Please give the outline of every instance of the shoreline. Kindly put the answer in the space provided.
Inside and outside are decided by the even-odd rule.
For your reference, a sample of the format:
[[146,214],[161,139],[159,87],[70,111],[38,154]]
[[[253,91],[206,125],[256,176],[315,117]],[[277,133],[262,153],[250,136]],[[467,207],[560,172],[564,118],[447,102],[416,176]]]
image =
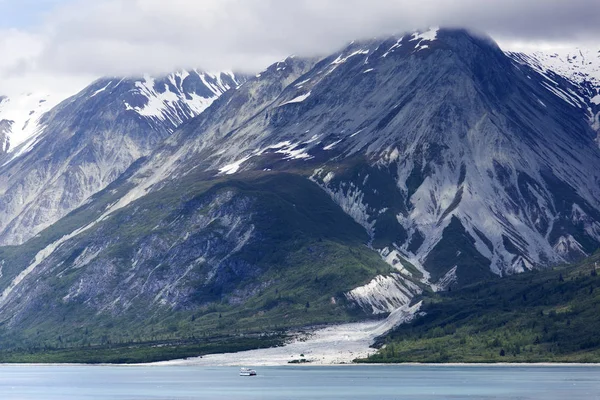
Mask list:
[[69,367],[80,366],[148,367],[174,366],[201,367],[319,367],[361,366],[450,367],[600,367],[600,362],[458,362],[436,363],[411,362],[399,363],[354,363],[353,360],[366,358],[378,350],[370,347],[377,338],[400,324],[411,320],[420,308],[421,302],[411,307],[405,305],[391,313],[385,320],[367,321],[320,327],[306,328],[282,346],[249,350],[232,353],[222,353],[146,363],[117,364],[105,363],[0,363],[0,367],[19,367],[36,366],[40,367],[57,366]]
[[294,338],[282,346],[228,353],[210,354],[202,356],[145,363],[116,364],[106,363],[91,364],[87,363],[0,363],[0,367],[15,366],[98,366],[132,367],[159,366],[226,367],[298,367],[374,366],[480,367],[600,367],[600,361],[595,363],[577,362],[474,362],[423,363],[417,362],[395,363],[353,363],[355,359],[366,358],[378,350],[370,347],[376,339],[396,326],[413,318],[420,308],[421,302],[412,307],[404,306],[390,314],[386,320],[369,321],[318,327],[298,333]]
[[[499,367],[600,367],[600,362],[588,363],[576,362],[572,363],[560,362],[545,362],[523,363],[514,362],[492,363],[430,363],[409,362],[405,363],[350,363],[328,364],[318,364],[308,363],[292,364],[288,363],[284,364],[260,365],[260,367],[274,368],[283,367],[297,368],[308,367],[321,367],[325,368],[330,367],[383,367],[387,366],[394,367]],[[77,363],[0,363],[0,368],[5,367],[120,367],[124,368],[141,367],[195,367],[218,368],[236,368],[242,365],[223,365],[201,364],[169,364],[173,361],[185,361],[184,360],[173,360],[150,363],[130,364],[109,364],[103,363],[99,364]],[[243,366],[256,367],[255,365],[248,365]]]
[[369,321],[327,326],[307,331],[295,337],[283,346],[270,348],[250,350],[233,353],[211,354],[200,357],[150,363],[150,365],[188,365],[211,366],[243,366],[247,365],[260,366],[301,365],[338,365],[351,364],[354,359],[365,358],[376,352],[371,346],[377,338],[385,334],[395,327],[412,319],[420,309],[422,301],[412,306],[406,305],[395,310],[384,320]]

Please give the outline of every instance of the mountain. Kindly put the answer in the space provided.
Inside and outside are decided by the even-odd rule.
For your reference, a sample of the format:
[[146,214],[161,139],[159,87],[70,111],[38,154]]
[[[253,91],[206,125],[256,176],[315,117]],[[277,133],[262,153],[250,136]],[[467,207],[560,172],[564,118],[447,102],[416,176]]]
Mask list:
[[[356,303],[372,312],[386,313],[402,305],[422,289],[418,283],[389,267],[376,252],[367,247],[368,234],[307,177],[293,173],[261,171],[235,175],[217,175],[195,167],[147,189],[132,183],[139,179],[149,186],[154,179],[145,170],[164,150],[157,150],[148,158],[141,158],[124,174],[80,207],[20,246],[10,246],[0,249],[2,264],[1,329],[4,343],[11,347],[106,345],[117,342],[172,341],[207,335],[235,335],[240,330],[256,332],[363,318],[367,315]],[[290,84],[314,65],[312,60],[288,59],[236,89],[246,101],[236,101],[229,90],[202,114],[223,126],[243,122],[248,111],[266,106]],[[234,106],[239,120],[211,116],[210,109]],[[382,285],[391,291],[382,299],[375,295]],[[175,132],[160,148],[171,148]],[[24,282],[36,281],[35,289]],[[375,285],[368,285],[376,276]]]
[[[237,78],[231,73],[209,74],[196,71],[183,71],[156,79],[149,76],[139,79],[106,78],[95,82],[81,92],[41,115],[48,107],[40,105],[33,113],[27,129],[22,129],[18,138],[22,143],[0,158],[0,194],[3,200],[0,204],[0,244],[20,244],[82,204],[91,195],[102,189],[126,170],[133,161],[147,154],[181,124],[200,113],[225,91],[238,85],[244,78]],[[16,136],[13,129],[9,135],[12,144]],[[6,126],[23,123],[14,118],[14,122],[8,122]]]
[[[202,337],[206,341],[225,336],[233,343],[243,334],[271,332],[315,324],[347,321],[391,313],[425,292],[461,288],[483,280],[578,259],[595,251],[600,241],[600,157],[589,109],[565,100],[561,94],[586,86],[563,77],[549,75],[513,55],[504,53],[491,39],[457,29],[433,29],[382,39],[354,42],[342,50],[320,60],[291,57],[275,64],[216,99],[212,105],[174,130],[167,115],[136,101],[127,92],[115,102],[119,117],[111,117],[113,128],[142,142],[139,124],[148,124],[144,133],[157,132],[139,159],[128,158],[128,168],[102,191],[22,245],[1,248],[0,337],[15,348],[107,346],[113,343],[170,343]],[[102,82],[89,90],[86,106],[72,115],[83,116],[95,99],[114,88],[115,82]]]
[[[276,98],[254,105],[259,98],[247,96],[263,80],[261,75],[174,134],[131,182],[137,184],[130,199],[143,194],[150,185],[181,175],[194,168],[230,174],[245,170],[304,169],[341,207],[369,232],[372,246],[391,259],[408,261],[422,272],[430,284],[444,286],[456,280],[461,284],[484,277],[491,272],[507,274],[579,258],[596,250],[599,239],[598,147],[594,144],[595,135],[589,123],[587,110],[568,102],[547,87],[547,77],[510,60],[492,41],[472,36],[465,31],[433,30],[380,41],[358,42],[321,61],[285,88]],[[289,68],[287,63],[271,66],[271,70]]]

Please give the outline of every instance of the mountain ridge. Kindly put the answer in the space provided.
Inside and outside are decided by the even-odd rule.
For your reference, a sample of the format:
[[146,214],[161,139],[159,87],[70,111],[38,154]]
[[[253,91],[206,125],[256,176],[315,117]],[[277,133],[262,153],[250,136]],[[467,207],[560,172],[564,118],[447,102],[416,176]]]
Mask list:
[[22,243],[81,204],[90,196],[114,180],[134,161],[147,154],[181,124],[201,112],[216,98],[228,89],[239,85],[232,73],[214,75],[193,71],[175,73],[156,80],[148,76],[140,80],[107,78],[96,81],[81,92],[59,104],[40,118],[40,127],[37,133],[0,159],[0,194],[5,198],[0,208],[0,244]]
[[[69,339],[74,347],[86,341],[81,315],[93,314],[104,335],[120,335],[104,324],[112,313],[152,305],[153,321],[135,321],[137,328],[157,329],[162,336],[170,323],[188,333],[225,327],[209,319],[224,314],[230,329],[261,329],[260,320],[272,329],[274,319],[295,315],[276,328],[329,319],[339,321],[391,312],[425,291],[458,288],[492,277],[546,267],[592,254],[600,241],[599,167],[600,155],[586,107],[563,98],[578,87],[570,80],[555,80],[500,49],[495,43],[462,30],[433,29],[377,40],[354,42],[342,50],[321,59],[289,58],[275,64],[216,99],[209,108],[171,133],[168,127],[182,113],[153,113],[147,124],[164,123],[164,136],[122,175],[89,200],[19,248],[0,248],[0,258],[6,269],[0,281],[0,311],[5,329],[25,331],[32,320],[48,327],[47,344],[58,328],[51,316],[32,313],[35,304],[54,304],[58,313],[76,308],[73,323],[78,332]],[[291,286],[322,291],[341,270],[352,279],[342,290],[330,291],[315,304],[307,295],[279,296]],[[310,267],[315,249],[321,260],[336,260],[327,280]],[[117,101],[128,113],[143,114],[150,103],[127,97]],[[135,303],[123,282],[142,282],[144,296],[151,294],[142,304]],[[102,81],[90,89],[97,98],[112,87],[113,81]],[[287,275],[272,275],[276,265],[287,265]],[[193,325],[180,310],[195,310]],[[33,281],[40,287],[26,296]],[[135,327],[122,320],[128,334]],[[344,231],[356,232],[349,243]],[[332,221],[345,221],[341,230]],[[165,82],[164,93],[174,90]],[[330,221],[329,234],[322,224]]]

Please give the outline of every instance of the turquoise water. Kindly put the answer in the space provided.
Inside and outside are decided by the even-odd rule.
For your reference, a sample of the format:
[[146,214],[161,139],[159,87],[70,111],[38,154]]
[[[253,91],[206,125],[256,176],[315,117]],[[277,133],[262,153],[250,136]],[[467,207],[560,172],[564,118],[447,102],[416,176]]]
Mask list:
[[505,399],[526,400],[530,399],[557,400],[600,399],[600,367],[579,367],[437,366],[415,366],[259,367],[257,377],[240,377],[238,368],[220,367],[160,366],[123,367],[105,366],[0,366],[0,400],[69,400],[106,399],[114,400],[161,399],[241,399],[249,400],[292,399],[361,399],[365,400],[398,399],[424,400],[441,399]]

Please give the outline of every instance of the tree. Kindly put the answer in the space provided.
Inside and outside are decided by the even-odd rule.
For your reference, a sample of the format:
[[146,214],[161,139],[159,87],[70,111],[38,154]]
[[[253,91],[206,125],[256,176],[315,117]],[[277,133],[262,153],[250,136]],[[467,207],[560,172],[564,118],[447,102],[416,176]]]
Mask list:
[[502,357],[506,356],[505,355],[505,350],[503,349],[501,349],[499,355]]

